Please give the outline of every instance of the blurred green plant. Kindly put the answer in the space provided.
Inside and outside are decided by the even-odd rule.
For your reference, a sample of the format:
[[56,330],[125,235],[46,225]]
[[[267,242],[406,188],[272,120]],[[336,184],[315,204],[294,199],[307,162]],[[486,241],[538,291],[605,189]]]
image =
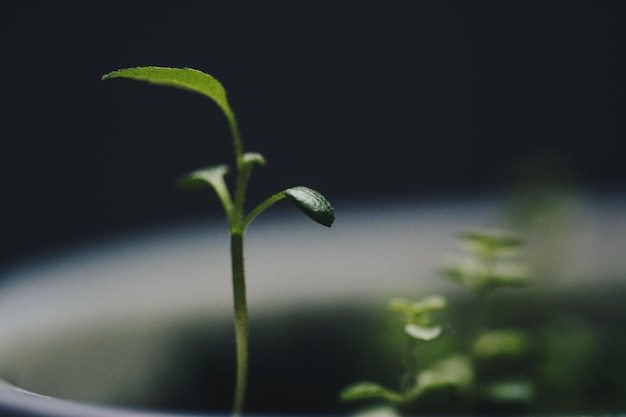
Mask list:
[[196,188],[202,186],[210,186],[215,191],[224,209],[229,227],[231,246],[231,260],[237,354],[237,378],[233,410],[235,416],[240,415],[243,410],[247,383],[248,357],[248,312],[247,308],[243,250],[244,234],[248,226],[258,215],[277,202],[286,198],[290,200],[311,219],[330,228],[334,220],[334,209],[322,194],[307,187],[299,186],[281,191],[269,197],[246,214],[244,208],[247,187],[252,168],[256,165],[265,165],[266,161],[260,153],[244,152],[242,140],[237,121],[226,96],[226,91],[220,82],[209,74],[190,68],[173,68],[149,66],[123,69],[106,74],[101,79],[124,78],[138,80],[160,85],[173,87],[201,94],[215,102],[224,114],[229,124],[235,155],[236,176],[234,190],[232,195],[224,179],[230,168],[226,165],[211,166],[193,172],[181,179],[181,186],[188,188]]
[[533,383],[528,375],[518,370],[515,364],[521,362],[531,351],[530,336],[523,330],[513,327],[489,328],[490,315],[500,312],[488,310],[489,298],[497,290],[509,288],[523,288],[530,285],[529,272],[525,263],[519,260],[523,244],[522,239],[514,232],[498,230],[479,230],[462,233],[457,239],[465,254],[448,258],[446,265],[440,271],[442,276],[462,285],[474,293],[474,310],[471,314],[472,325],[468,334],[465,354],[472,365],[475,377],[470,392],[471,403],[523,404],[532,400],[534,393]]
[[463,358],[455,356],[436,363],[431,367],[421,371],[417,370],[417,357],[419,343],[433,341],[442,334],[442,326],[432,324],[432,312],[443,310],[446,306],[446,299],[440,296],[433,295],[416,301],[398,298],[392,300],[389,304],[389,309],[400,314],[407,340],[407,346],[404,360],[405,368],[402,373],[401,389],[398,391],[387,388],[380,384],[372,382],[361,382],[351,385],[342,391],[341,398],[345,401],[372,399],[381,399],[399,406],[404,406],[414,402],[426,392],[452,385],[462,385],[471,380],[471,371]]
[[441,274],[445,277],[458,282],[476,293],[479,298],[487,296],[495,289],[509,287],[523,287],[529,285],[528,272],[524,264],[512,259],[518,255],[522,246],[522,240],[512,233],[501,231],[473,231],[464,233],[459,236],[459,242],[466,253],[462,256],[449,257],[446,266],[441,270]]
[[[516,403],[531,401],[535,389],[529,378],[506,369],[506,365],[528,354],[531,349],[531,341],[526,333],[516,328],[489,329],[486,325],[487,321],[486,298],[499,288],[518,288],[526,286],[530,283],[525,265],[515,259],[522,246],[522,241],[515,234],[497,231],[473,231],[459,235],[459,242],[466,253],[461,256],[452,257],[440,271],[442,276],[461,284],[474,294],[476,309],[463,315],[470,330],[463,343],[450,343],[448,347],[441,349],[441,354],[420,369],[418,365],[418,353],[420,345],[440,338],[443,333],[443,326],[433,324],[432,313],[447,308],[447,302],[442,296],[429,296],[417,301],[397,298],[390,301],[389,310],[400,313],[407,341],[407,345],[399,390],[393,390],[374,382],[359,382],[346,387],[340,394],[342,401],[381,401],[391,406],[392,414],[405,410],[414,411],[428,394],[453,391],[454,395],[442,395],[441,399],[454,397],[470,405],[477,402]],[[494,363],[505,366],[504,370],[496,372],[490,369]]]

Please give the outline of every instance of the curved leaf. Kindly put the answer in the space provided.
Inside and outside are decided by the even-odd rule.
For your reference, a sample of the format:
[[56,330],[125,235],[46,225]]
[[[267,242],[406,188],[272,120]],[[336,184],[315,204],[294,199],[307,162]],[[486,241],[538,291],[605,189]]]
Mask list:
[[325,226],[330,227],[334,221],[334,210],[330,203],[323,195],[316,191],[306,187],[299,186],[285,190],[285,194],[289,199],[293,201],[295,205],[309,217],[313,220]]
[[522,248],[523,240],[511,231],[487,230],[485,231],[471,231],[460,234],[459,239],[465,244],[469,251],[478,254],[489,256],[500,256],[509,254],[513,254]]
[[398,403],[403,401],[403,397],[398,393],[390,390],[376,383],[368,382],[361,382],[350,386],[343,390],[341,394],[341,399],[345,401],[351,401],[355,400],[379,398]]
[[483,334],[474,341],[473,347],[473,351],[477,356],[486,358],[490,357],[505,356],[514,357],[522,355],[530,350],[531,344],[528,335],[520,330],[514,329],[504,329],[502,330],[493,330]]
[[[393,298],[388,306],[390,310],[403,313],[407,322],[415,325],[418,327],[422,327],[430,323],[430,313],[439,310],[445,309],[447,304],[446,300],[444,297],[437,295],[432,295],[423,298],[417,301],[401,298]],[[421,338],[412,334],[407,329],[407,333],[415,337]]]
[[255,164],[255,163],[260,165],[262,166],[266,165],[266,161],[264,157],[259,153],[253,152],[248,152],[243,155],[243,162],[247,165]]
[[224,178],[229,169],[227,165],[218,165],[194,171],[179,180],[179,186],[188,189],[195,189],[207,185],[212,187],[218,196],[230,220],[230,212],[232,208],[232,201],[227,187]]
[[214,188],[219,187],[223,181],[224,176],[228,173],[229,169],[227,165],[218,165],[197,170],[188,174],[180,179],[179,185],[184,188],[193,189],[208,185]]
[[419,326],[415,324],[407,324],[404,329],[407,334],[412,337],[419,340],[425,341],[429,341],[433,340],[439,336],[440,336],[443,327],[439,326],[429,327]]
[[446,299],[444,297],[437,295],[431,295],[421,299],[417,301],[412,304],[412,309],[414,314],[422,314],[428,312],[440,310],[445,309],[447,305]]
[[535,389],[531,380],[525,379],[521,379],[517,380],[507,380],[497,381],[491,384],[486,387],[486,394],[492,399],[501,402],[523,403],[532,401],[535,395]]
[[174,68],[164,67],[148,66],[146,67],[137,67],[117,70],[104,75],[101,80],[106,80],[114,78],[125,78],[139,80],[159,85],[169,86],[196,92],[212,99],[222,110],[229,120],[234,120],[234,116],[226,97],[226,91],[220,82],[212,76],[201,71],[190,68]]
[[432,366],[422,371],[417,378],[417,393],[420,394],[426,391],[443,388],[451,386],[455,386],[460,388],[469,386],[474,381],[474,372],[468,357],[460,355],[452,355],[437,362]]

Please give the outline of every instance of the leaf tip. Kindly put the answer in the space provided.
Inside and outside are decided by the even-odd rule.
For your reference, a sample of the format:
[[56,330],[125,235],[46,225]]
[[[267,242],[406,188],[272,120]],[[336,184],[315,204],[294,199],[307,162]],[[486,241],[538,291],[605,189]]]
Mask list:
[[200,169],[185,175],[178,179],[177,183],[180,188],[188,190],[194,190],[207,185],[214,187],[222,181],[224,176],[228,173],[229,170],[227,165],[218,165]]
[[124,72],[127,72],[132,69],[121,69],[117,70],[111,71],[101,76],[101,80],[104,81],[109,79],[122,77]]
[[327,199],[320,193],[307,187],[299,186],[288,189],[285,191],[285,195],[302,211],[309,217],[316,222],[328,227],[331,227],[335,219],[333,207]]

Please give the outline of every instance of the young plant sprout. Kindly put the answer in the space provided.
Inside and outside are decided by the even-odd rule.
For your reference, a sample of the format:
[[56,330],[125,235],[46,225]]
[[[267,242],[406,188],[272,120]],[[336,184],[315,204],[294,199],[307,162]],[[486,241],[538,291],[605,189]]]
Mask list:
[[235,417],[243,412],[247,381],[248,355],[248,318],[245,283],[243,245],[245,232],[250,223],[261,213],[277,202],[286,198],[290,200],[311,219],[329,228],[334,220],[334,211],[327,199],[318,192],[309,188],[300,186],[287,189],[274,194],[246,214],[244,206],[247,186],[250,174],[254,165],[265,165],[265,158],[258,153],[244,152],[242,140],[235,116],[228,102],[225,89],[219,81],[210,75],[194,69],[158,67],[151,66],[123,69],[106,74],[101,79],[124,78],[138,80],[160,85],[168,86],[199,93],[213,100],[223,112],[228,122],[234,147],[236,174],[234,190],[232,194],[224,179],[229,170],[227,165],[212,166],[192,172],[181,181],[181,185],[189,187],[209,186],[215,191],[224,209],[230,234],[232,278],[237,355],[237,375],[233,411]]
[[417,353],[421,343],[429,342],[440,337],[443,328],[432,324],[432,313],[446,308],[446,300],[439,296],[430,296],[415,302],[407,299],[393,299],[388,308],[401,314],[405,334],[409,336],[404,362],[400,391],[392,390],[374,382],[362,382],[351,385],[342,391],[341,397],[344,401],[365,400],[381,400],[395,408],[407,408],[419,402],[425,394],[451,388],[465,393],[470,405],[478,396],[486,401],[519,403],[528,401],[532,398],[533,385],[529,378],[522,375],[512,375],[507,368],[503,375],[497,375],[498,379],[484,379],[480,365],[504,358],[516,360],[524,357],[529,351],[530,342],[526,334],[516,328],[485,329],[486,317],[486,297],[496,289],[507,287],[521,287],[529,284],[527,272],[524,265],[512,259],[519,251],[523,242],[513,234],[493,231],[478,231],[463,233],[459,239],[467,254],[451,262],[441,271],[443,276],[458,282],[472,290],[475,295],[476,308],[468,314],[463,315],[466,320],[462,325],[469,325],[472,330],[467,343],[458,344],[454,350],[448,351],[422,369],[418,368]]
[[523,244],[520,238],[511,232],[501,231],[470,231],[459,235],[459,242],[467,254],[465,256],[450,259],[448,264],[441,272],[443,276],[455,281],[474,291],[481,300],[495,289],[509,287],[523,287],[529,285],[528,274],[525,265],[511,259],[518,255]]
[[[510,363],[521,361],[529,354],[531,344],[528,333],[514,327],[489,329],[486,324],[489,317],[488,298],[495,290],[507,288],[522,288],[530,285],[529,273],[525,264],[516,259],[523,246],[522,240],[513,232],[494,230],[482,230],[463,233],[459,237],[459,241],[466,254],[449,260],[448,265],[441,270],[443,277],[459,282],[474,293],[475,308],[473,312],[473,324],[469,338],[469,355],[472,360],[473,368],[479,373],[481,365],[493,362],[503,362],[505,358]],[[491,372],[490,378],[477,378],[474,382],[476,392],[487,401],[503,404],[521,404],[531,402],[533,395],[533,383],[527,376],[506,368],[501,374]]]
[[446,299],[435,294],[416,301],[398,298],[392,299],[389,305],[390,310],[400,313],[405,333],[408,337],[401,382],[399,391],[393,390],[373,382],[360,382],[349,386],[341,392],[341,397],[343,401],[366,400],[382,400],[398,407],[405,407],[415,402],[424,394],[433,390],[465,385],[472,379],[471,371],[466,360],[460,356],[454,355],[437,362],[427,369],[419,370],[417,366],[417,354],[420,343],[429,342],[439,337],[442,332],[442,327],[432,323],[432,313],[446,308]]

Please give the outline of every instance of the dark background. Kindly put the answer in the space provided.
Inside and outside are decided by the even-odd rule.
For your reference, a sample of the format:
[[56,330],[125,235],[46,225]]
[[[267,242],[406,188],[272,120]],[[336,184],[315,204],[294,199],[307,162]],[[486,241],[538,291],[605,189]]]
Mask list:
[[549,175],[573,178],[591,188],[622,187],[626,181],[623,151],[625,97],[626,1],[486,1],[322,2],[316,1],[38,2],[3,1],[0,10],[1,147],[0,152],[0,263],[5,263],[73,241],[221,211],[213,195],[181,192],[174,184],[181,174],[212,163],[232,162],[232,152],[225,119],[214,104],[198,95],[126,80],[99,81],[102,74],[115,69],[141,65],[190,66],[212,74],[224,83],[240,124],[247,150],[263,152],[269,166],[255,170],[251,186],[251,203],[285,187],[302,184],[321,190],[333,201],[402,194],[421,196],[500,189],[523,180],[524,172],[547,170]]

